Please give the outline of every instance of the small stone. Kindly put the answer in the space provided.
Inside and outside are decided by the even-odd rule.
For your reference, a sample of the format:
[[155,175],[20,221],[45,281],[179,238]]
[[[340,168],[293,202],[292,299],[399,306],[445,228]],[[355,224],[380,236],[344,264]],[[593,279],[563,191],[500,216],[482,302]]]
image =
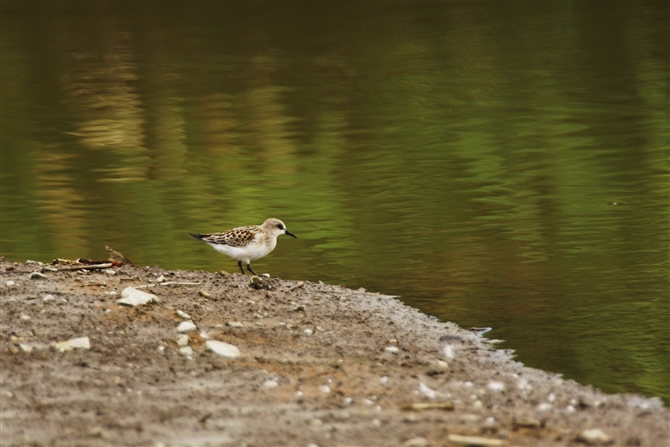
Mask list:
[[101,271],[108,275],[113,276],[117,274],[117,272],[115,270],[111,269],[105,269]]
[[161,275],[155,280],[160,283],[161,283],[165,281],[165,279],[163,275]]
[[275,380],[268,380],[263,383],[263,388],[270,389],[275,388],[278,386],[278,382]]
[[211,296],[208,292],[203,289],[202,289],[198,291],[199,295],[205,298],[211,298]]
[[381,427],[382,423],[381,420],[377,419],[373,419],[371,422],[371,425],[374,427]]
[[319,426],[323,425],[323,423],[320,419],[316,418],[315,418],[311,420],[310,421],[310,425],[313,426]]
[[303,305],[298,305],[294,310],[294,311],[299,312],[304,312],[305,310],[305,306]]
[[189,332],[197,330],[197,326],[191,321],[185,321],[181,323],[180,323],[177,329],[180,332]]
[[9,281],[6,281],[6,285],[7,287],[11,287],[15,285],[15,282],[11,280],[7,280]]
[[330,393],[331,390],[329,386],[325,385],[319,387],[319,391],[324,394],[326,394]]
[[236,346],[228,344],[223,342],[212,340],[208,340],[205,344],[205,348],[210,351],[218,355],[229,358],[234,358],[240,356],[241,354],[239,350]]
[[389,379],[388,376],[384,376],[380,378],[379,381],[380,384],[385,385],[387,384]]
[[23,352],[29,353],[32,352],[34,348],[31,345],[23,343],[20,343],[19,346]]
[[30,279],[32,280],[41,279],[47,279],[47,276],[39,272],[32,272],[30,275]]
[[545,403],[538,404],[537,409],[539,411],[547,411],[551,409],[552,407],[553,406],[549,403]]
[[488,388],[493,391],[502,391],[506,388],[505,387],[504,383],[497,381],[490,381],[488,384]]
[[308,336],[313,334],[313,330],[308,328],[303,331],[303,334]]
[[93,428],[89,430],[88,434],[92,437],[103,438],[107,437],[106,433],[102,428],[98,427],[93,427]]
[[19,353],[19,348],[13,345],[12,344],[9,348],[10,352],[11,353],[15,355]]
[[32,319],[31,318],[29,315],[22,315],[21,314],[20,319],[24,321],[28,321]]
[[179,353],[184,356],[192,356],[194,353],[193,349],[189,346],[186,346],[179,349]]
[[232,321],[230,321],[225,324],[228,326],[234,328],[243,328],[244,326],[244,324],[240,322]]
[[410,439],[402,444],[405,447],[427,447],[431,445],[431,444],[426,438],[420,437]]
[[393,354],[397,354],[400,351],[398,347],[394,346],[389,346],[385,348],[385,351],[389,352]]
[[447,362],[440,360],[439,359],[436,363],[436,369],[439,371],[445,371],[449,369],[449,365]]
[[585,442],[590,445],[596,445],[596,446],[609,444],[611,442],[611,438],[605,433],[601,430],[597,428],[590,429],[586,429],[579,435],[578,440]]
[[188,335],[183,334],[179,334],[176,338],[176,342],[178,346],[187,346],[189,343],[189,339]]
[[122,292],[122,299],[117,300],[118,304],[130,306],[134,307],[137,306],[154,302],[154,303],[158,303],[160,301],[156,295],[144,292],[133,287],[126,287]]
[[56,344],[55,346],[58,351],[62,352],[69,351],[75,349],[90,349],[90,341],[88,337],[81,337],[72,339],[62,342]]
[[43,302],[49,302],[54,300],[56,298],[53,295],[49,294],[46,295],[42,297],[42,299]]
[[175,313],[182,318],[186,320],[190,320],[191,318],[191,316],[187,313],[180,310],[176,310]]

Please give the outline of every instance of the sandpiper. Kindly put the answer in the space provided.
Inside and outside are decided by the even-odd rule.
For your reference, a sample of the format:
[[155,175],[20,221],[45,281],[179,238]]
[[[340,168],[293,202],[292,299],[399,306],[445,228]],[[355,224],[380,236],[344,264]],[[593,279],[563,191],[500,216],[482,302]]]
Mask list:
[[297,236],[287,230],[286,226],[282,221],[275,218],[269,218],[261,226],[255,225],[234,228],[223,232],[210,234],[194,234],[188,233],[189,236],[206,242],[216,250],[238,260],[238,265],[244,275],[244,270],[241,262],[245,262],[248,270],[255,275],[258,274],[250,267],[250,262],[267,255],[276,247],[278,236],[284,234],[297,238]]

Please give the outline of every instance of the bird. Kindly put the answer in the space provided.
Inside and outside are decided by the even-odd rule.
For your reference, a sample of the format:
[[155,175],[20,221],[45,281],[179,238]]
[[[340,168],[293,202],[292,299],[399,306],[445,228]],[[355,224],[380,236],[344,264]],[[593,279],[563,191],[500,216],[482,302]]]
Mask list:
[[186,233],[191,237],[206,242],[216,250],[237,260],[241,273],[245,274],[241,263],[245,261],[247,270],[253,274],[259,276],[251,267],[250,262],[265,256],[274,250],[277,243],[277,237],[284,234],[297,238],[297,236],[289,231],[281,220],[274,218],[269,218],[261,225],[254,225],[239,227],[217,233],[207,234]]

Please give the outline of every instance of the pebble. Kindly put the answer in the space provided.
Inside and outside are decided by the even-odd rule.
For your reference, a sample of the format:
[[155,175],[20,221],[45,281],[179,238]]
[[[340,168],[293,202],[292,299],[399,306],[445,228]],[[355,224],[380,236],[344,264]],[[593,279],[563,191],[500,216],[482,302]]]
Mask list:
[[39,272],[32,272],[30,275],[30,279],[32,280],[39,279],[47,279],[47,276]]
[[303,334],[308,336],[313,334],[313,330],[308,328],[303,331]]
[[161,275],[157,277],[156,281],[160,283],[164,282],[165,280],[164,276],[162,275]]
[[211,296],[208,292],[202,289],[198,291],[199,295],[205,298],[210,298]]
[[187,335],[183,334],[179,334],[178,336],[177,334],[176,341],[177,345],[182,346],[187,346],[189,343],[189,338]]
[[234,328],[243,328],[244,326],[244,324],[240,322],[234,321],[230,321],[225,324],[228,326]]
[[175,313],[179,316],[184,319],[189,320],[191,319],[191,316],[187,313],[177,309]]
[[189,346],[186,346],[179,349],[179,353],[184,356],[192,356],[194,353],[193,349]]
[[381,427],[382,423],[381,420],[377,419],[373,419],[371,422],[371,425],[375,427]]
[[502,391],[505,389],[505,385],[501,382],[497,381],[490,381],[488,385],[488,388],[493,391]]
[[379,381],[380,384],[385,385],[388,383],[389,378],[386,376],[384,376],[380,378]]
[[236,346],[232,345],[219,341],[212,340],[208,340],[205,344],[205,348],[210,351],[218,355],[229,358],[234,358],[240,356],[241,354],[239,350]]
[[344,397],[342,401],[344,405],[348,405],[352,403],[353,401],[354,400],[350,397]]
[[390,352],[390,353],[395,354],[399,352],[400,351],[398,347],[394,346],[389,346],[385,348],[385,351]]
[[590,429],[586,429],[579,435],[578,439],[583,441],[590,445],[605,445],[611,443],[611,438],[605,433],[601,430],[597,428]]
[[331,390],[329,386],[325,385],[319,387],[319,391],[324,394],[326,394],[330,393]]
[[443,371],[448,370],[449,366],[450,365],[446,362],[441,360],[439,360],[436,362],[436,366],[438,370]]
[[180,332],[190,332],[196,330],[197,330],[197,326],[191,321],[185,321],[181,323],[180,323],[177,329]]
[[58,351],[62,352],[69,351],[75,349],[90,349],[90,341],[88,337],[80,337],[57,343],[55,346]]
[[20,343],[19,346],[24,352],[28,353],[32,352],[34,348],[31,345],[23,343]]
[[53,301],[56,298],[53,295],[49,294],[46,295],[42,297],[42,301],[45,302]]
[[263,388],[270,389],[275,388],[278,386],[278,382],[275,380],[268,380],[263,383]]
[[313,426],[319,426],[323,425],[323,423],[320,419],[316,418],[315,418],[311,420],[310,421],[310,425]]
[[137,289],[133,287],[126,287],[122,292],[122,298],[116,301],[118,304],[136,307],[137,306],[154,302],[157,303],[160,301],[156,295],[144,292]]
[[21,314],[20,319],[24,321],[28,321],[32,319],[31,318],[29,315],[22,315]]
[[549,403],[545,403],[538,404],[537,409],[539,411],[546,411],[551,409],[552,407],[553,406]]
[[449,359],[454,358],[454,352],[453,348],[449,345],[445,345],[443,349],[443,350],[445,357]]
[[15,282],[11,280],[7,280],[9,281],[6,281],[6,286],[11,287],[15,285]]

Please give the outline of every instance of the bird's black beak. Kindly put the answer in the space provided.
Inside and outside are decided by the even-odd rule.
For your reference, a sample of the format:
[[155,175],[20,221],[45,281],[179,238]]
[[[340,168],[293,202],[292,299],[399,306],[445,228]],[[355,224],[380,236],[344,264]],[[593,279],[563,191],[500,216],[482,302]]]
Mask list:
[[295,238],[297,238],[297,236],[287,230],[285,230],[285,234],[286,234]]

